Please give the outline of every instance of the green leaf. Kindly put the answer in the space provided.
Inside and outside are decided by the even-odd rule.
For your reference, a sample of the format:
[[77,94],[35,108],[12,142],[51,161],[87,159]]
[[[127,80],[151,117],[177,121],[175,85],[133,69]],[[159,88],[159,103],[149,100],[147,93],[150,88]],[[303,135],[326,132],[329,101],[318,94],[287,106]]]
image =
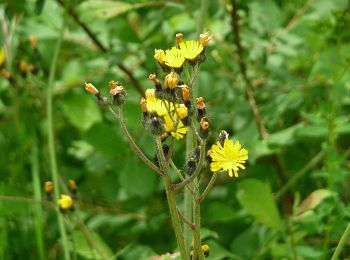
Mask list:
[[[112,259],[113,254],[111,250],[108,246],[97,233],[88,230],[89,234],[92,237],[88,238],[86,235],[83,231],[77,230],[73,232],[74,244],[74,249],[77,254],[81,256],[85,259],[105,259],[105,258],[101,256],[101,252],[105,257],[108,257],[108,259]],[[92,246],[92,242],[87,239],[89,239],[93,240],[92,241],[94,246]]]
[[66,96],[62,105],[63,110],[70,123],[77,128],[82,131],[89,129],[94,123],[101,121],[101,116],[100,111],[93,97],[85,93],[81,94],[72,92]]
[[270,144],[280,146],[284,146],[293,144],[295,140],[294,135],[296,130],[300,128],[303,125],[300,123],[288,128],[287,128],[269,135],[269,139],[268,139]]
[[152,2],[154,1],[143,3],[133,3],[133,4],[120,1],[114,1],[106,0],[102,1],[98,0],[90,0],[82,2],[77,9],[83,18],[84,19],[91,19],[91,17],[102,19],[109,19],[113,17],[121,15],[131,10],[132,10],[148,6],[160,5],[162,2]]
[[250,214],[258,221],[263,224],[271,228],[278,229],[281,224],[281,219],[276,205],[268,183],[264,182],[254,179],[248,179],[241,181],[238,185],[237,199],[245,210]]

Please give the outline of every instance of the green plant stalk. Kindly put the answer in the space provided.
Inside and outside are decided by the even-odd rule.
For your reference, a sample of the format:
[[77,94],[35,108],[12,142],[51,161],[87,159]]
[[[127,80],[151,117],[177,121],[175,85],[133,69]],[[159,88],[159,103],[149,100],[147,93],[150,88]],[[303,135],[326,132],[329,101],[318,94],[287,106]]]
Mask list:
[[[38,201],[42,201],[41,187],[40,183],[39,164],[38,143],[36,134],[34,132],[33,136],[33,140],[31,154],[31,168],[32,176],[33,192],[34,192],[33,196],[34,200]],[[44,260],[45,258],[44,244],[43,240],[42,223],[43,223],[42,218],[42,208],[40,204],[36,204],[38,205],[34,205],[35,219],[35,229],[38,252],[39,259]]]
[[[63,38],[64,30],[64,24],[63,24],[57,41],[52,60],[50,68],[48,85],[47,90],[47,122],[48,142],[51,176],[54,187],[54,200],[55,204],[58,201],[60,192],[59,181],[59,176],[57,166],[57,162],[56,157],[54,140],[53,121],[53,95],[54,81],[55,77],[58,58]],[[65,224],[62,216],[57,207],[56,211],[58,222],[60,235],[62,240],[62,244],[64,253],[64,257],[66,260],[70,260],[69,247]]]
[[184,240],[183,232],[179,214],[178,214],[174,192],[171,189],[171,181],[169,169],[162,148],[161,140],[159,136],[155,136],[154,138],[156,146],[157,154],[160,166],[163,171],[165,175],[163,179],[170,213],[176,237],[177,242],[181,256],[182,260],[188,260],[188,255]]
[[197,177],[194,181],[194,187],[195,193],[193,201],[194,209],[194,232],[193,232],[195,255],[196,257],[197,255],[200,260],[204,260],[205,258],[204,253],[201,246],[201,239],[200,230],[201,226],[200,217],[200,208],[199,189],[198,180]]
[[332,260],[337,260],[339,258],[340,254],[350,235],[350,223],[349,223],[344,232],[337,246],[331,259]]
[[204,191],[199,198],[199,203],[201,203],[205,198],[214,185],[215,182],[218,176],[219,172],[214,172],[207,186]]

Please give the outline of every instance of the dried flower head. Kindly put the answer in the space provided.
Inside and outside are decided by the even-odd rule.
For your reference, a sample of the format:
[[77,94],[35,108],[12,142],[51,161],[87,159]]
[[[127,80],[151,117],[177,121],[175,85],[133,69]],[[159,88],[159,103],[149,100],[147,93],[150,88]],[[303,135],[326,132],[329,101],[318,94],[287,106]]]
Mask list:
[[176,35],[176,39],[178,46],[183,40],[183,34],[181,33],[177,33]]
[[213,35],[210,35],[209,32],[207,32],[203,34],[200,34],[199,41],[202,46],[205,47],[208,43],[213,37]]
[[205,107],[205,105],[203,97],[198,97],[196,100],[197,104],[197,108],[201,110],[203,110]]
[[52,181],[46,181],[44,184],[44,189],[46,193],[51,193],[53,190],[53,185]]
[[172,89],[176,88],[177,84],[177,74],[174,72],[170,72],[170,73],[166,75],[164,82],[165,89],[166,88]]
[[181,87],[180,85],[182,92],[182,97],[184,102],[185,102],[189,101],[190,97],[190,91],[187,85],[182,85]]

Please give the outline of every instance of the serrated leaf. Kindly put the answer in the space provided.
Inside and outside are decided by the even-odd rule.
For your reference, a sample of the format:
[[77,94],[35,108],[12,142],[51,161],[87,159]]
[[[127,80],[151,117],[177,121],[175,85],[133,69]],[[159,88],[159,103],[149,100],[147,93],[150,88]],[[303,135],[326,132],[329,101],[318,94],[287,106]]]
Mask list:
[[242,181],[238,185],[237,198],[240,203],[245,210],[250,214],[259,222],[271,228],[279,229],[281,224],[281,220],[280,215],[278,210],[273,196],[271,192],[269,184],[255,179],[247,179]]

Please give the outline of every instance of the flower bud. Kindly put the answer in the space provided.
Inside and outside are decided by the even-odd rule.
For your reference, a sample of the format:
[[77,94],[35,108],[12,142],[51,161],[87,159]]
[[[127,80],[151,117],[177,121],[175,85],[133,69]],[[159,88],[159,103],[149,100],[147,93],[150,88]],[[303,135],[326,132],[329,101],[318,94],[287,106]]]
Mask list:
[[91,83],[85,83],[85,90],[89,92],[91,94],[95,95],[99,95],[99,92],[95,86]]
[[189,175],[193,174],[197,167],[198,162],[199,162],[201,150],[200,147],[198,147],[190,153],[187,159],[184,169],[185,172]]
[[209,133],[209,123],[207,119],[208,118],[202,117],[200,121],[200,129],[199,133],[202,138],[206,139],[208,137]]
[[52,200],[52,194],[54,187],[53,188],[53,183],[50,181],[46,181],[44,184],[44,188],[46,195],[47,200]]
[[223,131],[220,131],[218,138],[218,140],[223,147],[224,144],[225,139],[227,139],[229,138],[229,135],[225,130],[221,130]]
[[155,112],[151,112],[149,115],[149,124],[148,124],[150,132],[154,135],[158,135],[158,136],[163,134],[165,130],[164,127],[164,122],[162,118],[158,116],[159,115]]
[[177,45],[179,45],[183,40],[183,34],[181,33],[177,33],[176,36]]
[[33,49],[36,49],[37,47],[37,37],[33,35],[30,35],[29,38],[30,43]]

